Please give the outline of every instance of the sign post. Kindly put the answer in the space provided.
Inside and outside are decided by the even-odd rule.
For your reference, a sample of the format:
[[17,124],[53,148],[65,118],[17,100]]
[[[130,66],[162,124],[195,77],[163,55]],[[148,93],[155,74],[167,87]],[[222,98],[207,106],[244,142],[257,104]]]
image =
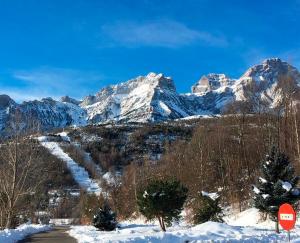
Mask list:
[[290,204],[286,203],[280,206],[278,213],[278,217],[279,223],[284,230],[288,231],[288,235],[289,241],[290,243],[290,230],[294,228],[296,221],[296,214],[293,208]]

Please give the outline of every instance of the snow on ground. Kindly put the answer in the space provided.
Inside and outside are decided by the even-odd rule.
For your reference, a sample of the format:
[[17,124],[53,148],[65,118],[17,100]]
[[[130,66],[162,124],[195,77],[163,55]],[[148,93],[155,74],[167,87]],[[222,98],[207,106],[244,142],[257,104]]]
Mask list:
[[84,168],[80,166],[66,153],[63,150],[57,142],[51,142],[46,139],[48,138],[43,136],[38,138],[38,139],[42,146],[43,146],[49,150],[51,154],[52,154],[65,162],[70,171],[73,176],[74,180],[78,183],[80,187],[84,188],[87,192],[97,194],[95,195],[100,195],[101,191],[102,191],[98,183],[90,178],[88,173]]
[[215,115],[211,113],[206,113],[208,114],[196,115],[188,116],[181,118],[175,119],[175,121],[188,120],[190,120],[202,118],[214,118],[219,116],[217,115]]
[[[129,242],[136,243],[147,242],[156,243],[160,242],[169,243],[200,242],[264,242],[288,242],[287,233],[282,231],[279,235],[274,232],[274,222],[268,220],[262,223],[257,209],[250,209],[232,216],[230,216],[225,218],[226,223],[207,222],[196,226],[188,226],[183,223],[168,228],[166,233],[161,232],[159,226],[155,224],[147,224],[140,221],[129,221],[121,223],[119,228],[111,232],[98,231],[94,226],[73,226],[68,233],[73,237],[77,239],[79,243],[88,243],[103,242],[107,243],[112,242],[116,243],[121,242]],[[292,242],[300,242],[300,224],[295,227],[297,228],[291,231],[291,236]]]
[[28,224],[24,224],[14,229],[7,229],[0,231],[0,242],[3,243],[15,243],[18,241],[23,239],[32,234],[36,233],[50,230],[52,228],[48,225],[42,225]]
[[275,224],[274,222],[269,219],[265,220],[263,220],[261,215],[258,210],[259,209],[253,208],[251,208],[246,210],[239,213],[232,214],[228,216],[224,217],[225,222],[230,225],[235,226],[245,226],[243,227],[249,226],[253,226],[261,228],[273,229]]

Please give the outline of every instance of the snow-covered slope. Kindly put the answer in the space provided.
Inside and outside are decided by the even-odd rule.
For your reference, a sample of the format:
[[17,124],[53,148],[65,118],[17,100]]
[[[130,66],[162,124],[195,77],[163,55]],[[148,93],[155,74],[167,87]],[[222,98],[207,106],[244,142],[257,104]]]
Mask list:
[[[60,159],[65,162],[68,168],[72,174],[74,179],[82,189],[86,190],[89,193],[93,193],[97,195],[101,194],[102,190],[98,183],[94,180],[90,178],[88,173],[86,169],[80,166],[66,153],[63,150],[60,146],[58,142],[50,141],[49,140],[47,136],[43,136],[38,138],[39,142],[43,146],[50,151],[49,152]],[[67,135],[64,137],[68,139]]]

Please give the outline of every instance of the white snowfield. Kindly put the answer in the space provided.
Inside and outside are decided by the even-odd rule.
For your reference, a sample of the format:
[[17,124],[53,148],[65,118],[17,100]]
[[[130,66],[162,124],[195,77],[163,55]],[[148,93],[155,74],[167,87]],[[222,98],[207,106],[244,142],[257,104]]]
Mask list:
[[23,239],[32,234],[34,234],[36,233],[50,230],[52,228],[48,225],[44,225],[28,224],[24,224],[14,229],[7,229],[0,231],[0,242],[3,243],[15,243],[18,241]]
[[[238,214],[225,218],[226,223],[207,222],[196,226],[188,226],[183,223],[168,228],[166,233],[162,233],[158,225],[141,223],[141,221],[124,222],[120,224],[120,228],[111,232],[98,231],[94,226],[73,226],[68,233],[73,237],[77,239],[79,243],[115,243],[126,242],[139,243],[146,242],[157,243],[161,242],[168,243],[201,242],[249,242],[253,243],[258,242],[288,242],[288,238],[287,233],[282,230],[280,234],[276,234],[274,230],[274,223],[268,220],[264,222],[259,222],[259,215],[257,209],[250,209]],[[300,225],[297,225],[295,229],[291,231],[291,242],[300,242]]]
[[51,154],[52,154],[65,162],[73,177],[80,187],[84,189],[89,193],[93,193],[97,195],[100,195],[101,191],[102,191],[98,183],[89,177],[89,175],[85,168],[84,168],[80,166],[66,153],[65,153],[57,142],[49,142],[46,136],[40,136],[42,137],[38,137],[40,144],[49,150]]

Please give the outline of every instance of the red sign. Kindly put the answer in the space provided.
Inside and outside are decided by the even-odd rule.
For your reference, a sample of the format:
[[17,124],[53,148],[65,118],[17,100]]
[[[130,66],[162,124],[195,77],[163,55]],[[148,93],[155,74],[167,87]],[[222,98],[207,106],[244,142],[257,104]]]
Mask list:
[[288,231],[294,228],[296,220],[296,214],[293,208],[290,204],[285,203],[280,206],[278,213],[278,218],[279,222],[283,229]]

